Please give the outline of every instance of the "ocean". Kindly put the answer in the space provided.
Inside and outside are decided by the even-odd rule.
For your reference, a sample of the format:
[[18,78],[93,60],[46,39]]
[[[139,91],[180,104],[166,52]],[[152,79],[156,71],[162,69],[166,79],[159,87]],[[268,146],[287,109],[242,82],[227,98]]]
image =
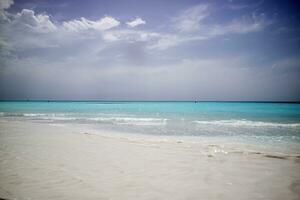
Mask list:
[[21,121],[26,120],[38,123],[42,123],[89,126],[95,129],[102,130],[112,130],[127,133],[173,136],[217,137],[223,137],[231,139],[236,139],[249,142],[277,144],[282,143],[300,143],[300,104],[296,103],[248,102],[151,102],[97,101],[3,101],[0,104],[0,119]]

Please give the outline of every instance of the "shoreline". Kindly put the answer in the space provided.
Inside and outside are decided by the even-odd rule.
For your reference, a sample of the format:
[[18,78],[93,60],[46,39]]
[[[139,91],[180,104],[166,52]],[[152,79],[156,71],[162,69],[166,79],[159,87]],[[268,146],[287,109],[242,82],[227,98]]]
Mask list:
[[195,141],[191,138],[179,137],[150,136],[96,131],[82,126],[77,127],[43,124],[27,122],[0,121],[0,198],[15,199],[135,199],[272,199],[296,199],[300,197],[300,154],[287,154],[270,152],[266,149],[258,149],[254,146],[245,146],[245,144],[231,144],[221,140],[204,141],[204,140]]

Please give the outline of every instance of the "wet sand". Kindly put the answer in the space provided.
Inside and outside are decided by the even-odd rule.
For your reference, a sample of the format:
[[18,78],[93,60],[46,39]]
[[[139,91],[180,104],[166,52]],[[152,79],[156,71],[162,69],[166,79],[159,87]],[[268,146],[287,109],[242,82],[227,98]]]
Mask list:
[[273,199],[300,199],[300,159],[297,150],[291,153],[273,151],[269,149],[232,143],[226,143],[222,140],[196,140],[177,137],[141,136],[125,135],[103,131],[98,132],[76,127],[33,123],[26,122],[0,121],[0,198],[9,199],[144,199]]

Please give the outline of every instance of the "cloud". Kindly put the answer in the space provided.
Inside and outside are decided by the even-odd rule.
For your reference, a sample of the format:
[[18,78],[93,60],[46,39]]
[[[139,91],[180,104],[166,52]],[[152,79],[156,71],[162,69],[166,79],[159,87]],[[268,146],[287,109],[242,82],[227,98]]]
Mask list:
[[28,9],[23,9],[20,13],[13,14],[5,11],[0,13],[0,55],[4,56],[20,54],[26,54],[30,50],[43,48],[48,51],[52,51],[48,48],[64,48],[68,52],[66,49],[73,45],[87,41],[83,45],[88,45],[92,41],[97,44],[102,41],[102,36],[106,30],[107,31],[115,27],[119,26],[120,22],[112,17],[106,16],[95,21],[89,20],[85,18],[81,18],[80,20],[75,20],[58,22],[54,22],[48,14],[44,13],[36,13],[32,10]]
[[194,41],[208,40],[214,38],[232,34],[246,34],[261,31],[272,23],[272,21],[267,19],[263,13],[258,15],[254,13],[250,15],[245,15],[241,17],[235,18],[228,22],[218,23],[210,23],[204,21],[211,16],[213,16],[213,13],[209,11],[210,6],[206,4],[204,5],[201,4],[196,6],[192,7],[180,12],[179,16],[173,18],[171,26],[174,28],[173,32],[165,34],[161,34],[161,36],[159,39],[149,46],[149,49],[165,50],[171,47],[177,46],[183,43]]
[[10,24],[12,26],[13,26],[18,29],[29,29],[33,31],[38,32],[45,33],[54,31],[57,29],[56,25],[53,24],[48,15],[44,14],[37,14],[37,16],[33,10],[23,9],[21,12],[16,14],[13,18]]
[[0,10],[2,10],[10,8],[10,6],[14,4],[14,1],[12,0],[1,0],[0,3]]
[[[157,26],[153,23],[142,30],[131,28],[143,23],[137,18],[128,22],[124,22],[125,26],[121,26],[122,20],[109,15],[101,17],[97,20],[93,20],[82,17],[65,21],[53,20],[50,14],[37,12],[27,9],[23,9],[17,14],[4,10],[0,10],[0,98],[52,98],[126,99],[150,99],[154,100],[163,99],[200,99],[239,100],[261,99],[269,97],[294,97],[299,99],[300,78],[299,59],[272,61],[260,52],[259,42],[266,38],[256,37],[257,42],[250,47],[246,47],[233,37],[230,42],[208,41],[213,39],[242,34],[248,34],[262,31],[272,23],[266,15],[248,12],[230,14],[227,18],[220,19],[213,4],[200,4],[178,12],[176,16]],[[241,53],[250,54],[249,58],[241,58]],[[267,61],[261,62],[259,57],[264,57]],[[252,47],[257,49],[247,50]]]
[[14,15],[7,13],[10,17],[9,27],[15,26],[15,28],[22,29],[29,29],[38,32],[44,33],[56,31],[66,31],[64,30],[76,32],[84,30],[92,29],[94,30],[103,31],[119,26],[120,22],[114,18],[109,16],[106,16],[100,19],[95,21],[89,20],[83,17],[79,20],[63,21],[60,25],[59,23],[55,24],[51,21],[50,16],[46,14],[37,14],[32,10],[27,9],[23,9],[21,12]]
[[138,17],[137,18],[133,20],[126,23],[128,26],[133,28],[134,27],[144,24],[146,24],[146,22],[142,19]]
[[123,29],[125,30],[108,31],[103,33],[103,39],[107,41],[121,41],[134,42],[138,42],[145,41],[143,42],[154,40],[160,38],[161,36],[159,33],[147,31],[143,31],[131,30]]
[[213,36],[217,36],[234,33],[238,33],[240,34],[258,31],[270,24],[270,21],[266,20],[264,14],[257,15],[253,13],[249,16],[246,15],[238,18],[234,18],[231,22],[225,22],[221,24],[213,23],[205,23],[204,19],[208,18],[214,14],[209,12],[210,5],[204,5],[200,4],[200,5],[195,6],[182,11],[178,17],[174,18],[173,23],[175,30],[179,30],[180,32],[200,35],[204,37],[210,38]]
[[173,21],[175,29],[180,31],[183,32],[194,32],[199,30],[201,21],[202,21],[209,16],[209,6],[205,4],[200,4],[187,9],[181,12],[180,15],[174,18]]
[[283,79],[281,74],[275,74],[268,68],[241,68],[240,66],[248,65],[253,58],[236,55],[228,57],[223,57],[200,59],[201,58],[176,60],[176,62],[148,67],[144,66],[131,66],[126,65],[122,62],[110,67],[102,66],[97,62],[92,65],[87,59],[76,59],[68,61],[56,61],[50,62],[40,57],[20,60],[10,60],[12,67],[3,69],[2,73],[0,73],[0,90],[1,98],[12,98],[16,97],[36,99],[42,98],[47,99],[55,98],[60,99],[109,99],[118,100],[123,99],[135,100],[139,99],[158,100],[166,100],[170,99],[185,100],[189,99],[214,100],[270,100],[268,97],[284,95],[293,98],[297,92],[298,87],[291,87],[289,83],[293,82],[299,86],[299,71],[296,75],[290,74]]
[[150,49],[163,50],[164,50],[177,45],[181,42],[182,42],[180,38],[176,35],[172,35],[166,34],[162,36],[161,36],[159,40],[153,44],[147,47]]
[[[0,12],[1,34],[0,41],[2,54],[9,55],[9,51],[27,51],[25,49],[62,47],[68,45],[76,44],[81,41],[86,41],[86,44],[93,42],[105,46],[107,45],[103,43],[114,43],[127,42],[131,43],[138,42],[143,42],[147,50],[165,50],[188,42],[206,40],[230,34],[244,34],[259,31],[263,29],[269,24],[264,15],[253,15],[236,18],[229,22],[220,24],[216,23],[208,23],[207,19],[214,16],[212,6],[208,4],[200,4],[179,12],[178,16],[173,18],[170,23],[164,31],[160,31],[128,29],[120,27],[121,22],[115,18],[110,16],[105,16],[97,20],[90,20],[83,17],[77,19],[66,21],[53,21],[50,16],[45,13],[35,13],[33,10],[25,9],[15,15],[8,12]],[[130,27],[135,27],[147,23],[139,17],[132,21],[125,23]],[[118,29],[112,29],[118,27]]]
[[254,2],[252,2],[248,4],[242,3],[234,3],[230,2],[230,3],[224,6],[224,8],[230,9],[231,10],[235,10],[250,9],[256,8],[263,4],[265,2],[262,0],[260,1],[252,3]]
[[195,35],[193,36],[188,36],[176,34],[160,34],[158,38],[159,39],[153,42],[155,43],[150,44],[148,47],[148,49],[155,50],[166,50],[166,49],[180,45],[180,44],[195,41],[205,40],[208,38],[204,37]]
[[95,21],[89,20],[83,17],[79,20],[74,20],[63,22],[63,27],[71,31],[77,31],[91,29],[99,30],[101,31],[110,29],[116,27],[120,25],[120,22],[114,18],[109,16],[107,16]]
[[213,25],[209,26],[209,25],[205,28],[209,31],[207,31],[207,35],[208,37],[212,37],[224,35],[229,34],[245,34],[253,32],[261,31],[262,30],[269,25],[272,24],[272,21],[266,19],[264,14],[256,15],[255,13],[251,13],[253,14],[249,16],[244,16],[240,18],[232,20],[231,22],[226,24],[220,25]]

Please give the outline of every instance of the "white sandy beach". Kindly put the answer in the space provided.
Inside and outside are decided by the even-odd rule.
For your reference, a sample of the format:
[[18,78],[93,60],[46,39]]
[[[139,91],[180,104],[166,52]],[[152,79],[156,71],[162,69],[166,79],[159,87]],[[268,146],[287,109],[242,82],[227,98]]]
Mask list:
[[43,199],[170,199],[267,199],[300,199],[300,159],[296,151],[290,154],[274,153],[269,150],[250,147],[242,150],[239,146],[219,141],[208,141],[187,139],[176,137],[165,138],[161,137],[129,136],[115,133],[86,131],[82,128],[26,122],[3,121],[0,124],[0,198],[9,199],[30,199],[34,200]]

